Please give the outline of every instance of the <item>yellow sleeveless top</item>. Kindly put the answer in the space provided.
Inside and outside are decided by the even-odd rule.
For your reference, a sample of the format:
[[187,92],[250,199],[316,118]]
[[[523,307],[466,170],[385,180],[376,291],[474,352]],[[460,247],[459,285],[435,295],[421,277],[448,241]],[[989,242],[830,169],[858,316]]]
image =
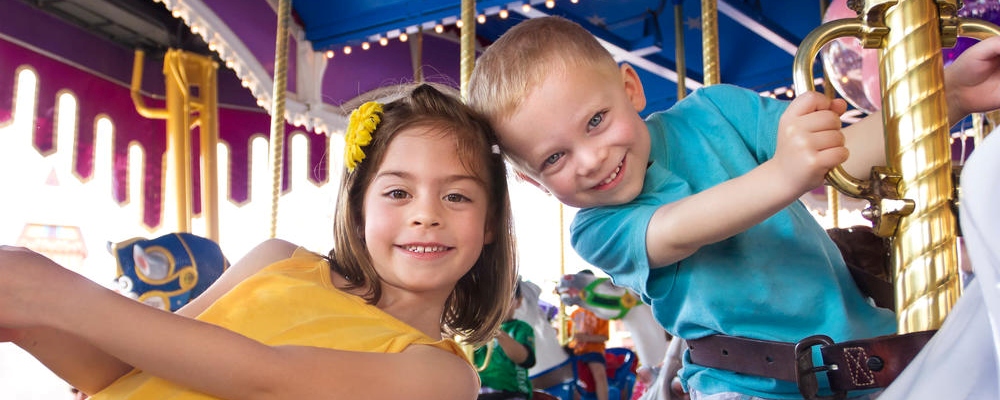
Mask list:
[[[453,353],[468,361],[464,351],[454,340],[446,339],[437,341],[355,296],[341,291],[331,284],[329,263],[319,255],[298,248],[291,258],[274,263],[241,282],[202,313],[196,319],[218,325],[268,345],[300,345],[342,350],[391,353],[401,352],[412,344],[430,345]],[[176,384],[156,377],[139,370],[134,370],[90,398],[94,400],[117,399],[212,399],[213,397],[186,389]]]

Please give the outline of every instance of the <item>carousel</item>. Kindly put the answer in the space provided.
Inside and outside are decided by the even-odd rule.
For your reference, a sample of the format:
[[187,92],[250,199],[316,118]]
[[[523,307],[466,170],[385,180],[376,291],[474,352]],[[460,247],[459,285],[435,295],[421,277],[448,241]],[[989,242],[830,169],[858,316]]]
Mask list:
[[[810,89],[846,99],[845,124],[879,112],[884,123],[888,165],[872,169],[871,176],[853,177],[837,167],[827,175],[827,183],[800,199],[826,229],[864,227],[890,244],[885,266],[901,333],[938,331],[881,399],[1000,398],[1000,274],[1000,238],[991,199],[1000,194],[994,175],[999,169],[996,143],[986,139],[1000,119],[998,112],[976,114],[955,126],[947,127],[942,70],[974,42],[1000,33],[1000,1],[882,0],[850,1],[637,0],[633,1],[563,0],[480,1],[162,0],[29,1],[0,0],[0,189],[0,244],[25,246],[52,257],[68,268],[153,306],[171,310],[202,289],[229,265],[225,255],[238,256],[263,239],[276,236],[323,253],[329,248],[344,129],[350,112],[365,99],[391,95],[394,87],[410,82],[436,82],[464,91],[477,55],[513,25],[527,19],[557,14],[585,26],[619,61],[636,67],[648,100],[643,115],[667,108],[705,85],[731,84],[755,90],[762,96],[787,99]],[[576,212],[522,182],[510,182],[525,300],[516,315],[535,329],[537,363],[529,372],[539,398],[592,398],[577,359],[565,352],[567,307],[585,307],[618,326],[606,354],[611,398],[678,399],[685,395],[671,388],[686,347],[682,340],[670,338],[636,294],[612,284],[606,276],[580,276],[578,270],[599,270],[577,257],[568,243],[568,223]],[[12,399],[70,398],[68,385],[7,343],[0,344],[0,385]],[[156,273],[157,257],[152,249],[169,252],[172,266]],[[196,257],[212,257],[206,270],[188,269]]]

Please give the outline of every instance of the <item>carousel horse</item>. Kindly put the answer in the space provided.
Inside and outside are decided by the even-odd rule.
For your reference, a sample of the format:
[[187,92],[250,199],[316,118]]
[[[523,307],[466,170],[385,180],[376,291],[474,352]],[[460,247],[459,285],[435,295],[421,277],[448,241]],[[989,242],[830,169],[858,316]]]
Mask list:
[[580,306],[594,313],[599,317],[610,320],[621,319],[626,329],[630,332],[640,364],[654,366],[662,363],[667,350],[668,341],[666,333],[652,315],[651,308],[639,300],[638,296],[626,288],[614,285],[609,278],[595,276],[587,271],[563,276],[556,290],[565,304]]
[[535,377],[541,375],[552,368],[564,363],[569,358],[559,341],[558,332],[551,323],[552,318],[548,316],[548,308],[543,308],[540,298],[541,288],[535,283],[528,281],[522,281],[522,293],[523,297],[521,305],[515,312],[514,317],[527,323],[534,328],[535,338],[535,354],[536,364],[529,371],[529,376]]
[[118,292],[148,305],[168,311],[175,311],[199,295],[213,283],[229,265],[218,244],[206,238],[187,233],[172,233],[152,239],[135,238],[120,242],[108,244],[109,250],[116,260],[117,266],[117,276],[115,280]]

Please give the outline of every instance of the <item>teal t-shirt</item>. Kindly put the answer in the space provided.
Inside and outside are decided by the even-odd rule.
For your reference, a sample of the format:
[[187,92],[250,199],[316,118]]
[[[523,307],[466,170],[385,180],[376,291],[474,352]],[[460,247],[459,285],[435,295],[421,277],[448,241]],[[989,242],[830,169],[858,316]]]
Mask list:
[[[754,92],[728,85],[715,85],[699,89],[670,109],[650,115],[646,121],[651,137],[650,165],[641,194],[628,204],[579,210],[570,228],[573,247],[585,260],[609,274],[617,285],[631,287],[650,305],[658,322],[670,333],[688,340],[718,334],[792,343],[815,334],[825,334],[837,342],[893,334],[896,327],[893,312],[870,305],[854,283],[836,245],[799,200],[763,222],[728,239],[704,247],[678,263],[651,269],[647,259],[645,232],[652,215],[660,206],[689,196],[746,173],[771,158],[775,152],[778,121],[788,103],[760,96]],[[681,381],[704,393],[735,392],[770,398],[801,398],[794,382],[745,375],[694,365],[686,355]],[[731,207],[740,207],[741,199],[733,198]]]
[[[533,390],[529,376],[528,369],[534,365],[534,331],[531,325],[521,320],[513,319],[502,323],[500,330],[505,332],[515,340],[528,348],[529,356],[525,364],[532,365],[518,365],[509,359],[495,339],[492,344],[493,348],[489,363],[479,374],[481,381],[481,386],[507,392],[515,392],[525,394],[526,398],[530,398]],[[486,360],[487,346],[482,346],[474,351],[474,365],[481,368]]]

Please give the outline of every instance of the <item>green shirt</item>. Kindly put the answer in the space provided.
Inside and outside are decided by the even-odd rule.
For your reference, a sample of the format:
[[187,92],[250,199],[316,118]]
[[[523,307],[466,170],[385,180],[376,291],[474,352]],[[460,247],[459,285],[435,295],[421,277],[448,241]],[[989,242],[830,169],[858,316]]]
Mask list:
[[534,354],[534,331],[530,324],[523,321],[513,319],[505,322],[501,325],[500,329],[516,341],[528,348],[529,358],[521,365],[516,364],[506,355],[496,339],[487,346],[483,346],[477,349],[474,354],[474,363],[479,368],[483,367],[489,347],[493,347],[488,364],[479,374],[482,386],[501,391],[522,393],[530,398],[533,389],[528,373],[528,368],[532,367],[535,361]]

